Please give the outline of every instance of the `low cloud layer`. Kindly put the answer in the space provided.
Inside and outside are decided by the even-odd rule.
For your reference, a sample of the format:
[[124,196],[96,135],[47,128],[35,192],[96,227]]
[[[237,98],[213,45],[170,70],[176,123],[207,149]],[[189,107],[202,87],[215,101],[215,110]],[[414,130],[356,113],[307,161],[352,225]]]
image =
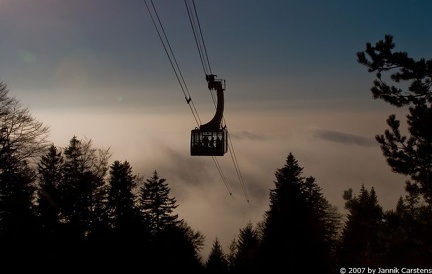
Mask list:
[[365,147],[375,146],[377,145],[376,141],[372,138],[348,133],[331,130],[320,129],[314,131],[314,136],[317,138],[332,142],[350,145],[367,146]]
[[[275,171],[284,166],[287,155],[291,151],[304,169],[304,176],[313,176],[322,189],[325,197],[342,211],[344,203],[342,197],[343,191],[352,188],[356,194],[363,183],[368,188],[374,185],[381,205],[386,209],[393,208],[403,191],[405,179],[399,175],[392,173],[386,163],[378,146],[372,136],[381,130],[383,126],[369,123],[370,118],[361,113],[342,116],[329,113],[303,113],[266,116],[262,114],[232,115],[232,120],[230,133],[243,180],[242,185],[234,167],[230,149],[225,156],[216,158],[226,180],[224,181],[212,157],[190,156],[189,146],[192,123],[190,115],[186,111],[182,114],[163,110],[158,114],[143,110],[97,110],[93,109],[61,110],[48,109],[35,111],[35,117],[51,127],[51,140],[58,146],[65,146],[74,135],[80,138],[87,137],[93,140],[95,147],[104,149],[109,147],[112,154],[111,160],[128,160],[133,168],[134,173],[142,175],[147,180],[156,169],[160,178],[165,178],[171,189],[172,196],[176,198],[179,205],[177,212],[192,228],[203,233],[206,237],[205,247],[203,251],[204,258],[210,250],[214,239],[218,237],[223,247],[227,248],[230,243],[246,225],[250,220],[254,225],[263,220],[263,216],[269,205],[269,191],[274,188]],[[347,132],[361,132],[368,137],[352,134]],[[340,127],[341,131],[327,129]],[[386,115],[382,116],[384,125]]]
[[249,131],[239,131],[241,132],[236,132],[230,133],[230,137],[232,137],[232,139],[239,140],[249,140],[260,141],[269,139],[266,136]]

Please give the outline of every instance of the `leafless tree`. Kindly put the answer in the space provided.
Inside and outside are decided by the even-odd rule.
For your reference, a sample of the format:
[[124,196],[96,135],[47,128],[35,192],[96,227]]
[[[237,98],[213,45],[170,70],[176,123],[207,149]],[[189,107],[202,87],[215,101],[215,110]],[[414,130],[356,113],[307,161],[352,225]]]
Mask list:
[[40,156],[49,143],[47,139],[49,132],[49,128],[38,121],[30,114],[28,107],[24,107],[19,100],[8,95],[9,91],[5,83],[0,82],[0,159],[11,156],[18,162],[26,161],[30,161]]

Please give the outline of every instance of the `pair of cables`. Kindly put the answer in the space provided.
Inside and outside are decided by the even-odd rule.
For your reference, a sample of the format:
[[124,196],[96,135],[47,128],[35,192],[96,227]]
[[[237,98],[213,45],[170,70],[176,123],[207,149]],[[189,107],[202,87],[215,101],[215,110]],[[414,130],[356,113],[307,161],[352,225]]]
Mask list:
[[[163,47],[180,86],[186,101],[189,106],[198,127],[202,124],[198,113],[186,84],[175,56],[159,16],[152,0],[144,0],[145,4]],[[205,75],[213,75],[211,68],[201,28],[195,3],[193,0],[184,0],[189,19],[202,66]],[[229,151],[243,192],[248,203],[249,203],[249,197],[238,163],[230,136],[228,131],[228,141]],[[212,155],[212,158],[221,177],[230,195],[232,195],[232,191],[216,157]],[[212,98],[216,108],[216,102],[213,92],[212,94]],[[223,116],[223,122],[226,129],[226,122]]]

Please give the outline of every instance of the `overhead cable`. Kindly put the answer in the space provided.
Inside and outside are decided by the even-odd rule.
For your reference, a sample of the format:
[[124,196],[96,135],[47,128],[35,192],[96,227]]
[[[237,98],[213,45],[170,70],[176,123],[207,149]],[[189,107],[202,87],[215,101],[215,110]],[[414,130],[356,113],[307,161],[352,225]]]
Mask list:
[[[149,0],[151,4],[151,7],[148,5],[147,0],[144,0],[147,9],[154,26],[167,56],[180,86],[193,115],[198,127],[201,125],[201,122],[197,111],[182,74],[180,68],[176,59],[161,21],[159,17],[156,9],[152,0]],[[230,187],[216,158],[213,156],[213,160],[222,179],[230,195],[233,195]],[[203,62],[204,58],[202,60],[204,71],[206,71],[206,67]],[[198,46],[199,48],[203,48],[206,55],[205,47]],[[208,64],[209,72],[211,67]],[[199,41],[196,39],[197,43]],[[156,22],[155,17],[157,20]]]
[[[200,23],[194,0],[184,0],[190,23],[199,55],[205,75],[212,74],[211,69],[210,62],[208,56]],[[231,139],[229,133],[228,136],[229,143],[228,143],[230,155],[234,165],[237,176],[241,185],[242,190],[248,203],[249,203],[249,195],[244,182],[237,159]],[[215,108],[216,106],[216,100],[214,94],[210,92]],[[223,119],[224,124],[223,127],[227,128],[227,126],[224,116]],[[217,159],[213,156],[215,163],[217,163]]]
[[[151,19],[156,30],[160,40],[164,48],[166,54],[180,86],[182,90],[186,100],[190,108],[198,127],[201,123],[198,113],[191,97],[185,81],[171,46],[156,9],[152,0],[150,0],[151,4],[151,9],[146,0],[144,0],[146,6],[149,13]],[[155,17],[158,19],[156,23]]]

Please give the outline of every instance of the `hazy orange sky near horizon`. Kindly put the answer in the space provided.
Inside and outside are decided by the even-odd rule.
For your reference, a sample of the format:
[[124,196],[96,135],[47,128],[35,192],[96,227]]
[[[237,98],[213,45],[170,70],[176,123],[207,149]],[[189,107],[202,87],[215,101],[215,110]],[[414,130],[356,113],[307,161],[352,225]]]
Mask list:
[[[374,138],[375,134],[382,134],[387,127],[385,120],[394,112],[403,121],[407,110],[394,108],[381,101],[373,100],[370,89],[374,77],[356,61],[356,52],[364,50],[366,42],[375,43],[387,34],[393,34],[396,50],[408,52],[411,57],[430,59],[432,55],[431,2],[425,1],[253,1],[195,1],[213,73],[226,80],[225,103],[225,118],[250,202],[247,203],[229,153],[218,159],[233,194],[229,192],[211,158],[189,156],[190,132],[196,125],[150,19],[143,0],[37,0],[0,0],[0,80],[7,84],[11,96],[17,97],[39,121],[50,127],[50,138],[55,145],[64,147],[73,136],[92,139],[94,147],[111,150],[111,160],[129,160],[135,173],[149,177],[155,169],[168,183],[179,204],[178,212],[192,227],[206,235],[205,257],[217,236],[226,250],[230,242],[249,221],[255,224],[260,221],[269,204],[268,195],[273,185],[275,171],[284,165],[287,156],[291,151],[303,168],[304,176],[313,176],[321,187],[326,198],[343,213],[343,191],[351,188],[357,194],[362,184],[376,189],[380,204],[386,209],[392,209],[403,192],[406,178],[391,172]],[[159,0],[154,2],[181,69],[203,122],[211,118],[214,112],[183,1]]]

